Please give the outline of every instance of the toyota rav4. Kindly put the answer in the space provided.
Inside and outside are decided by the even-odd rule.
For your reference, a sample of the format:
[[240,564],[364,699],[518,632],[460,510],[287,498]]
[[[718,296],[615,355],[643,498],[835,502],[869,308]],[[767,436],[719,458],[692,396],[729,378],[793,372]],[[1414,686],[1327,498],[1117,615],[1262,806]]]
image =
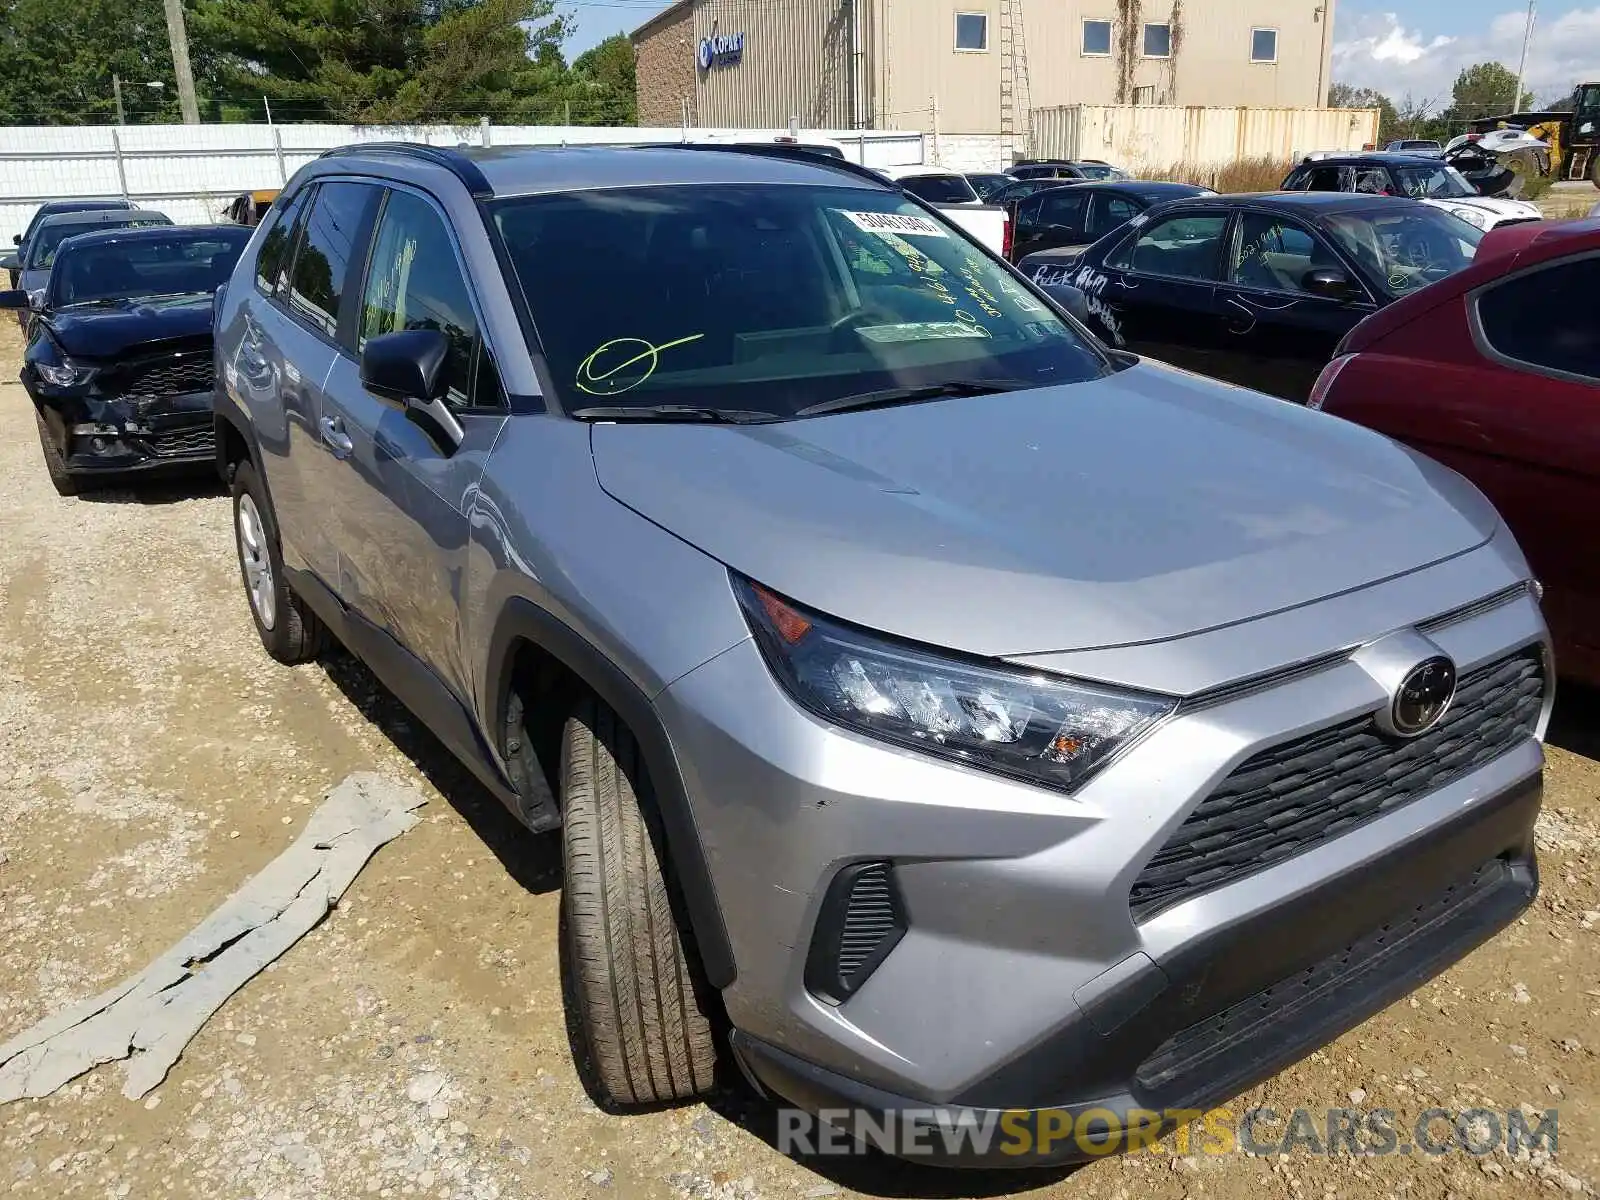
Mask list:
[[708,1089],[720,1053],[766,1093],[814,1110],[1159,1111],[1218,1103],[1324,1043],[1447,966],[1516,917],[1536,893],[1533,838],[1553,673],[1535,582],[1494,509],[1460,476],[1359,426],[1103,348],[1048,294],[879,174],[786,147],[682,146],[464,151],[372,145],[332,152],[297,172],[247,249],[217,307],[217,454],[232,490],[242,582],[266,652],[294,664],[340,639],[534,831],[562,830],[567,957],[598,1090],[620,1106],[686,1098]]

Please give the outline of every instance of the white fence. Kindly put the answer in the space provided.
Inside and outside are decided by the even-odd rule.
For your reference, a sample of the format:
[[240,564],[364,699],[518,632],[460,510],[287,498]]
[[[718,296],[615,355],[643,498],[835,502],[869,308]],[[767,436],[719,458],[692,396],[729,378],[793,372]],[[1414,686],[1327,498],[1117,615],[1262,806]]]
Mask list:
[[[125,198],[165,213],[180,224],[215,221],[229,202],[244,191],[280,187],[298,168],[328,149],[359,141],[407,140],[442,145],[572,145],[680,141],[684,132],[677,128],[497,126],[485,122],[467,126],[372,127],[311,124],[263,125],[163,125],[0,128],[0,246],[10,247],[11,235],[21,232],[40,203],[67,198]],[[849,157],[877,168],[924,162],[923,134],[898,131],[815,131],[840,143]],[[689,135],[695,139],[785,132],[695,129]]]
[[1378,110],[1078,105],[1033,110],[1034,145],[1040,157],[1106,160],[1143,175],[1180,164],[1211,168],[1246,159],[1268,158],[1286,160],[1312,150],[1358,150],[1376,141],[1379,116]]

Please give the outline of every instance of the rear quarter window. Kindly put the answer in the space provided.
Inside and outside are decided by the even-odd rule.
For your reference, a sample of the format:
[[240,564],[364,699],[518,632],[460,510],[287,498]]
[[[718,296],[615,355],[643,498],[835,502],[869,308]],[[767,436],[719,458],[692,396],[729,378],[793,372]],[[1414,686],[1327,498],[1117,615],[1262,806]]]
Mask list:
[[1480,338],[1492,356],[1512,366],[1600,383],[1600,322],[1594,315],[1593,298],[1600,294],[1600,254],[1537,269],[1492,286],[1480,294],[1475,307]]

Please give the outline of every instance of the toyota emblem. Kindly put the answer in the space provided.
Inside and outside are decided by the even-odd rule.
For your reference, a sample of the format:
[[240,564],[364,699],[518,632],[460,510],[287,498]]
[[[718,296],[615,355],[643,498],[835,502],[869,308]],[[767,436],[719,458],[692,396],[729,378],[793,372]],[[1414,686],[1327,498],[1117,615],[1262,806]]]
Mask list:
[[1434,727],[1444,715],[1453,700],[1457,684],[1457,669],[1450,659],[1441,655],[1429,658],[1419,663],[1406,674],[1395,691],[1388,714],[1392,732],[1403,737],[1414,737]]

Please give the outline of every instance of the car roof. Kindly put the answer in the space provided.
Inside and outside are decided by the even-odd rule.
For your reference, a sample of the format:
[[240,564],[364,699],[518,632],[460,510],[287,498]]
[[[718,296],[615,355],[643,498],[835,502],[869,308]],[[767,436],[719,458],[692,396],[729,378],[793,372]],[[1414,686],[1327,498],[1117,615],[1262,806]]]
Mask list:
[[130,201],[123,199],[113,199],[98,198],[49,201],[41,204],[35,214],[40,217],[76,212],[108,210],[128,210],[133,207]]
[[1246,206],[1289,214],[1315,215],[1374,210],[1393,211],[1397,205],[1427,207],[1420,202],[1401,197],[1388,197],[1356,192],[1264,192],[1258,193],[1200,194],[1175,202],[1188,205],[1226,207]]
[[251,230],[238,224],[220,224],[202,225],[169,225],[130,227],[114,227],[78,235],[68,240],[73,248],[146,241],[167,241],[175,237],[200,240],[222,236],[235,240],[246,241],[251,235]]
[[964,177],[962,173],[946,167],[923,164],[924,165],[907,165],[884,168],[883,173],[890,178],[895,180],[917,177]]
[[111,224],[133,220],[156,218],[170,223],[170,219],[165,214],[149,210],[126,208],[104,210],[83,210],[54,214],[40,221],[39,227],[78,224]]
[[[496,198],[606,188],[693,184],[802,184],[869,189],[891,187],[885,179],[865,169],[800,147],[764,144],[691,142],[679,144],[489,147],[440,148],[366,144],[329,151],[317,160],[318,167],[405,179],[442,168],[455,172],[474,193]],[[897,168],[909,174],[957,174],[944,168]]]
[[1435,156],[1389,151],[1353,152],[1331,155],[1312,160],[1319,166],[1359,165],[1416,166],[1437,169],[1441,161]]

